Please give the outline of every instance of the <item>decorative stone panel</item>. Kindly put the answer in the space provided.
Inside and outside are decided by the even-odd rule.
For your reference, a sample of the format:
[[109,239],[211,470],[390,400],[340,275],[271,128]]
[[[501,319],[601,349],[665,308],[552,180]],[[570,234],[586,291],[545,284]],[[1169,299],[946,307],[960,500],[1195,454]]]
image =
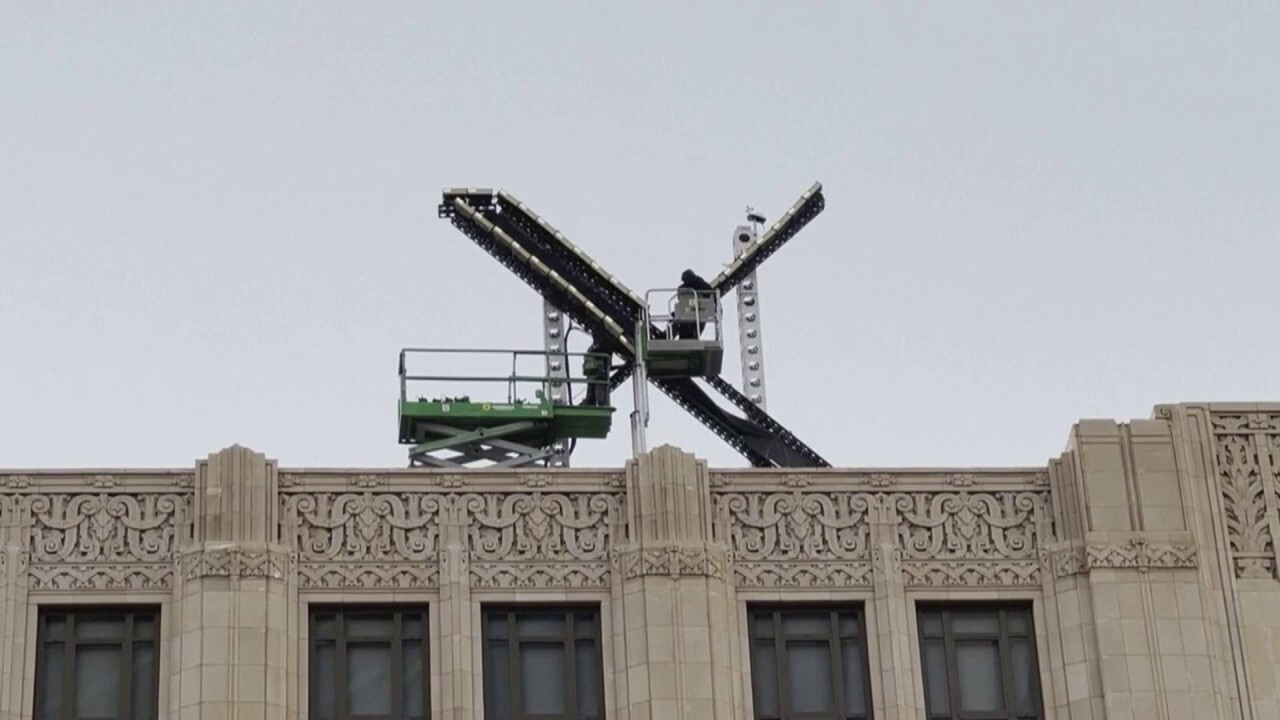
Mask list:
[[302,589],[418,589],[439,587],[446,527],[459,527],[470,584],[479,588],[539,589],[603,588],[609,586],[609,549],[613,533],[625,525],[622,495],[607,478],[562,471],[556,475],[535,473],[517,475],[497,473],[438,474],[417,472],[353,475],[283,473],[280,481],[283,536],[296,547]]
[[[1040,585],[1041,549],[1052,541],[1052,516],[1044,472],[873,473],[833,475],[817,471],[807,474],[776,477],[774,488],[762,487],[761,477],[713,475],[713,490],[719,530],[732,554],[735,583],[740,587],[790,588],[869,587],[872,583],[876,526],[885,528],[898,553],[893,572],[901,572],[906,585],[934,587],[1015,587]],[[850,491],[851,484],[864,489]]]
[[1213,413],[1211,417],[1214,468],[1221,495],[1231,557],[1235,575],[1244,578],[1272,578],[1276,576],[1276,551],[1275,540],[1280,519],[1277,512],[1280,497],[1280,413]]
[[[189,514],[191,494],[171,491],[132,492],[137,487],[114,475],[96,475],[77,484],[70,478],[37,478],[35,483],[25,479],[21,487],[31,489],[10,499],[21,525],[26,526],[27,546],[24,551],[31,590],[151,590],[172,588],[177,550]],[[93,488],[92,492],[44,492],[40,490],[84,489]]]

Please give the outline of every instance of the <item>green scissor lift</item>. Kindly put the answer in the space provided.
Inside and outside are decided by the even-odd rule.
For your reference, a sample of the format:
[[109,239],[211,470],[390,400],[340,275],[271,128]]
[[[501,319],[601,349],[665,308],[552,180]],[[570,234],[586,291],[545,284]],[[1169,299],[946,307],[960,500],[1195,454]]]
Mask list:
[[[609,355],[521,350],[409,349],[400,352],[399,443],[409,446],[410,465],[449,468],[460,468],[486,463],[496,467],[515,467],[545,463],[557,450],[582,438],[605,439],[611,427],[614,408],[608,404],[608,372],[590,377],[572,371],[571,365],[594,364],[607,370]],[[499,374],[416,374],[412,368],[426,362],[432,366],[476,368],[502,360],[510,357],[510,371]],[[505,387],[505,399],[494,398],[495,390]],[[562,393],[561,385],[566,383],[571,393]],[[581,396],[575,404],[573,394]],[[566,396],[568,401],[555,401]]]

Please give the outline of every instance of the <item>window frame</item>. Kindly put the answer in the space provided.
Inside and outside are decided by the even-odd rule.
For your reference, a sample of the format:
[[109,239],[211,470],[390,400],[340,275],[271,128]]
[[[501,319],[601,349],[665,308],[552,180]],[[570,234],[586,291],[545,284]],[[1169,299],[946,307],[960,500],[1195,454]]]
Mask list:
[[[923,601],[916,603],[916,623],[921,674],[920,680],[925,702],[925,719],[930,720],[1024,720],[1029,717],[1038,720],[1045,719],[1044,699],[1036,637],[1034,604],[1029,601],[984,602],[980,601]],[[963,632],[958,635],[960,640],[996,641],[998,650],[1004,711],[964,711],[961,706],[956,649],[957,634],[952,631],[952,615],[991,613],[996,615],[997,632]],[[925,646],[927,642],[941,640],[947,676],[947,691],[950,710],[945,716],[931,707]],[[1018,714],[1012,647],[1012,640],[1026,640],[1032,664],[1031,687],[1034,715]],[[937,613],[941,622],[941,633],[926,633],[921,622],[923,615]],[[1025,617],[1026,633],[1017,633],[1010,630],[1010,614],[1020,614]]]
[[[602,720],[610,715],[606,700],[603,665],[603,613],[598,603],[567,603],[545,604],[523,603],[496,603],[481,605],[481,657],[483,717],[487,720],[493,719],[497,710],[490,702],[491,692],[489,653],[492,643],[505,642],[507,654],[507,720],[576,720],[580,717],[578,713],[577,643],[584,639],[577,636],[575,614],[591,613],[594,619],[590,636],[594,655],[591,666],[596,675],[596,686],[599,692],[597,717]],[[564,714],[526,714],[521,703],[519,662],[519,648],[521,640],[530,640],[519,636],[518,621],[522,616],[559,614],[565,618],[564,632],[558,637],[549,635],[531,639],[535,642],[561,642],[565,649],[564,673],[566,706]],[[490,618],[496,615],[506,615],[506,638],[493,638],[490,627]]]
[[[160,664],[165,650],[161,628],[162,610],[159,604],[133,605],[50,605],[37,606],[34,695],[32,709],[33,720],[74,720],[79,716],[75,678],[77,646],[102,646],[115,645],[121,652],[120,668],[121,680],[116,713],[118,718],[132,718],[134,681],[133,654],[135,644],[148,643],[152,649],[151,687],[153,692],[152,713],[147,720],[158,720],[162,715],[160,704]],[[49,680],[45,670],[47,651],[52,644],[61,646],[63,655],[59,693],[59,711],[51,715],[45,714],[42,703]],[[90,618],[107,618],[123,620],[123,627],[119,641],[92,640],[84,641],[76,638],[76,623]],[[51,617],[61,617],[65,620],[64,637],[60,640],[49,638],[49,623]],[[139,637],[135,629],[136,620],[151,620],[152,632],[150,637]]]
[[[866,620],[866,603],[862,601],[848,602],[748,602],[746,608],[750,687],[752,698],[752,717],[758,720],[762,717],[757,701],[759,696],[755,670],[757,641],[773,639],[774,651],[774,672],[780,720],[845,720],[851,717],[861,720],[873,720],[875,713],[868,642],[869,631]],[[831,658],[831,678],[835,707],[831,713],[794,711],[789,707],[788,674],[785,649],[787,640],[822,641],[827,642]],[[842,617],[851,615],[856,619],[858,628],[855,641],[862,655],[863,683],[866,705],[864,715],[851,715],[845,707],[842,646],[847,637],[841,633],[839,624]],[[829,613],[831,624],[826,633],[809,635],[788,635],[782,630],[784,617],[789,614],[811,614],[816,612]],[[772,637],[763,636],[758,630],[756,613],[771,613]]]
[[[320,643],[331,643],[333,648],[333,720],[362,720],[388,717],[394,720],[404,720],[404,643],[417,641],[421,646],[422,677],[421,683],[423,718],[432,718],[429,607],[425,604],[376,604],[319,603],[307,605],[307,647],[308,667],[307,678],[308,718],[318,719],[321,683],[317,682],[318,667],[317,649]],[[387,716],[351,713],[345,672],[348,644],[363,642],[390,643],[391,711]],[[347,621],[353,616],[386,615],[391,614],[392,632],[387,636],[350,636],[347,632]],[[423,629],[419,637],[406,637],[402,622],[406,617],[416,615]],[[321,632],[318,627],[321,616],[333,615],[334,630],[331,636]]]

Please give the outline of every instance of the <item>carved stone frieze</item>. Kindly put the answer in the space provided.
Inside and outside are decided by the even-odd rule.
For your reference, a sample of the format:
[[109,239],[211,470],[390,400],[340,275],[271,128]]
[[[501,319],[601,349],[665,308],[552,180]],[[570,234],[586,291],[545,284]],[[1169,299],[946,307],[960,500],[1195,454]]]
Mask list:
[[293,527],[294,542],[300,562],[434,562],[437,555],[441,524],[449,498],[439,493],[318,492],[314,493],[289,493],[281,498],[287,527]]
[[27,496],[25,506],[31,517],[29,549],[33,563],[55,562],[64,563],[162,562],[172,560],[177,538],[179,523],[185,507],[186,497],[175,493],[151,494],[40,494]]
[[630,548],[616,553],[617,563],[625,579],[630,579],[647,576],[665,576],[670,577],[699,576],[723,579],[730,563],[726,550],[713,548],[669,546],[661,548]]
[[1087,572],[1093,569],[1117,569],[1130,568],[1139,570],[1193,568],[1198,567],[1198,555],[1196,547],[1190,544],[1151,542],[1138,538],[1122,544],[1104,543],[1092,543],[1083,546],[1077,545],[1057,549],[1047,554],[1046,562],[1056,577],[1064,577]]
[[800,562],[735,562],[733,567],[736,586],[744,588],[828,588],[865,587],[871,585],[872,566],[870,561],[804,561]]
[[1137,538],[1122,545],[1108,544],[1090,544],[1086,546],[1087,562],[1089,568],[1136,568],[1143,571],[1151,569],[1193,568],[1199,564],[1195,545],[1187,544],[1151,543]]
[[607,588],[610,582],[610,568],[607,562],[558,562],[554,563],[536,562],[473,562],[469,565],[471,586],[478,588],[517,589],[536,589],[559,588],[567,589],[588,588]]
[[877,501],[873,494],[862,492],[832,493],[805,493],[795,490],[788,492],[721,493],[715,497],[716,509],[727,534],[727,543],[737,562],[780,561],[867,560],[870,552],[870,516]]
[[[909,586],[1001,586],[1012,587],[1034,585],[1040,583],[1039,532],[1047,515],[1048,493],[1027,491],[981,492],[964,489],[958,492],[920,493],[894,493],[885,499],[890,518],[896,518],[895,534],[902,553],[903,582]],[[949,484],[967,488],[973,479],[966,478]]]
[[[346,492],[301,492],[282,495],[282,509],[286,527],[291,528],[299,563],[299,583],[302,588],[333,589],[367,588],[372,589],[429,588],[439,586],[439,572],[437,562],[442,522],[448,514],[449,497],[438,493]],[[355,484],[370,487],[379,486],[377,482],[363,481]]]
[[1280,502],[1280,454],[1274,450],[1280,443],[1280,415],[1259,413],[1212,414],[1211,423],[1214,439],[1214,466],[1223,505],[1228,542],[1236,576],[1244,578],[1272,578],[1276,576],[1276,550],[1272,527],[1278,521],[1275,508]]
[[291,558],[287,552],[262,548],[247,548],[239,546],[197,548],[183,554],[182,562],[184,579],[191,580],[208,577],[263,578],[285,579],[290,571]]
[[932,562],[904,561],[902,567],[904,582],[907,586],[942,587],[1005,587],[1038,586],[1041,581],[1039,560],[1022,561]]
[[[25,496],[19,505],[29,521],[28,544],[25,554],[29,587],[34,590],[151,590],[172,587],[176,549],[181,523],[189,503],[189,496],[175,493],[141,493],[137,494],[78,493],[74,494],[34,494]],[[112,484],[90,483],[105,488]]]
[[619,497],[611,493],[545,493],[536,491],[527,493],[482,494],[472,493],[461,496],[459,510],[466,527],[467,547],[473,562],[522,562],[526,561],[607,562],[611,530],[621,518]]
[[419,589],[435,588],[439,586],[439,566],[435,563],[299,563],[299,586],[305,589]]
[[620,496],[613,493],[571,492],[535,492],[470,494],[458,496],[458,515],[466,530],[466,547],[470,560],[470,578],[473,586],[488,588],[574,588],[607,587],[609,583],[609,547],[612,535],[623,517]]
[[934,493],[894,493],[887,500],[898,519],[897,536],[905,560],[961,559],[966,560],[1031,560],[1037,557],[1037,520],[1044,516],[1049,494],[1041,492],[961,492]]
[[136,563],[119,563],[115,564],[31,564],[28,569],[28,585],[31,590],[48,591],[117,590],[126,591],[165,590],[173,587],[174,564]]

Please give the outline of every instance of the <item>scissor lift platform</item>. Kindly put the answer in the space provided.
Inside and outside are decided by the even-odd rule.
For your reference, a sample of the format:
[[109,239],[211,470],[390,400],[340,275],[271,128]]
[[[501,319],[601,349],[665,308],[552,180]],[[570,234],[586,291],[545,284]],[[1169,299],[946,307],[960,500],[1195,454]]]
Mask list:
[[[551,355],[543,351],[440,350],[408,349],[401,351],[401,395],[398,412],[400,444],[409,445],[410,465],[457,468],[485,462],[500,468],[534,464],[549,458],[560,444],[578,440],[607,438],[615,409],[611,406],[554,402],[554,384],[567,382],[582,389],[594,381],[586,378],[516,373],[516,365],[522,358],[567,364],[572,357],[583,358],[585,353],[559,353]],[[440,355],[472,352],[478,355],[511,354],[513,371],[508,375],[479,376],[413,375],[406,372],[406,357],[418,354]],[[420,383],[454,386],[482,383],[507,385],[507,398],[497,402],[476,400],[468,396],[409,397],[408,387]],[[534,390],[531,400],[518,397],[521,388]]]

